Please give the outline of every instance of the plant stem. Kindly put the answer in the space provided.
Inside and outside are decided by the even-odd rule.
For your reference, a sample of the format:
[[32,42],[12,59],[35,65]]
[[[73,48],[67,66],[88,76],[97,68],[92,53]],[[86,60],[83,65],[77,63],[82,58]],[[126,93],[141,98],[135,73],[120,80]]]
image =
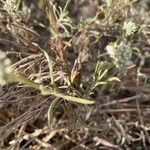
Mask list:
[[34,88],[38,90],[40,90],[43,95],[54,95],[54,96],[62,98],[68,101],[70,101],[83,104],[94,104],[94,101],[93,101],[86,99],[75,97],[62,94],[55,90],[51,87],[47,87],[42,85],[38,83],[36,83],[30,80],[18,75],[16,75],[12,73],[11,73],[8,78],[8,81],[12,82],[16,81],[14,82],[18,82],[26,85],[30,87]]

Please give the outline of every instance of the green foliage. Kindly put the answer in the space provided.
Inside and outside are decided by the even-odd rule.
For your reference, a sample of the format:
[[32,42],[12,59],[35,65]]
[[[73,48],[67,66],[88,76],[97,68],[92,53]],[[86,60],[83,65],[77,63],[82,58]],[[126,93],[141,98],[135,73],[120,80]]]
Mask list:
[[114,76],[108,77],[108,73],[112,66],[110,63],[105,62],[101,61],[102,62],[98,61],[96,64],[95,71],[93,77],[93,84],[91,89],[93,89],[97,87],[99,85],[103,85],[113,81],[120,81],[118,77],[112,77]]
[[59,98],[55,98],[50,105],[47,113],[48,115],[47,119],[48,117],[48,124],[50,128],[53,120],[54,111],[56,103],[59,101]]
[[62,34],[59,36],[64,35],[62,37],[64,38],[70,36],[70,34],[67,28],[69,27],[72,31],[73,27],[73,26],[71,18],[68,16],[69,12],[65,9],[67,8],[63,9],[60,7],[59,8],[58,12],[57,10],[58,16],[58,23],[59,27],[63,29],[64,30]]

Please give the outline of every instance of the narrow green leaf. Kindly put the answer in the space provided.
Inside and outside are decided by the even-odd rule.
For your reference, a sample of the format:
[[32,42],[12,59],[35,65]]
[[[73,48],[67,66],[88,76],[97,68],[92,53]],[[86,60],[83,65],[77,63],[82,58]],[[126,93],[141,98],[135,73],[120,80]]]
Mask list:
[[54,95],[62,98],[66,100],[78,103],[85,104],[94,104],[95,102],[94,101],[81,98],[71,96],[59,94],[58,92],[58,94],[54,94]]
[[116,81],[120,82],[120,79],[117,77],[111,77],[107,80],[111,82],[112,81]]
[[95,75],[98,71],[99,73],[100,64],[99,60],[96,64],[95,71]]
[[52,102],[50,106],[49,105],[48,114],[48,126],[51,127],[51,124],[53,119],[54,107],[58,101],[59,99],[60,98],[55,98]]
[[95,87],[99,85],[103,85],[107,83],[108,82],[102,81],[97,83],[96,82]]
[[108,69],[105,69],[98,78],[98,81],[102,80],[102,79],[106,74],[108,71]]
[[52,62],[53,64],[52,60],[46,51],[43,51],[46,58],[48,62],[49,71],[52,85],[54,85],[53,72],[53,66]]

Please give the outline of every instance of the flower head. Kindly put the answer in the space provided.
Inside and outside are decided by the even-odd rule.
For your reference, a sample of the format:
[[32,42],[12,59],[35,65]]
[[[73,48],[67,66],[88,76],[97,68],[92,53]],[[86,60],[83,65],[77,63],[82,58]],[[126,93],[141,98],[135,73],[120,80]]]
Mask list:
[[10,59],[7,58],[5,53],[1,51],[0,52],[0,84],[5,84],[7,80],[8,76],[11,72],[11,65],[10,67],[11,62]]
[[122,29],[125,31],[125,35],[126,37],[129,36],[133,35],[137,30],[137,27],[134,22],[128,21],[130,22],[124,22]]
[[15,0],[6,0],[4,4],[4,9],[8,11],[12,11],[16,9],[17,5],[16,7],[17,3],[17,1]]
[[125,69],[123,68],[127,67],[132,64],[131,57],[132,59],[132,51],[130,47],[130,46],[123,42],[121,42],[121,43],[117,45],[117,43],[112,43],[108,45],[107,45],[106,49],[109,55],[114,61],[115,66],[119,69]]

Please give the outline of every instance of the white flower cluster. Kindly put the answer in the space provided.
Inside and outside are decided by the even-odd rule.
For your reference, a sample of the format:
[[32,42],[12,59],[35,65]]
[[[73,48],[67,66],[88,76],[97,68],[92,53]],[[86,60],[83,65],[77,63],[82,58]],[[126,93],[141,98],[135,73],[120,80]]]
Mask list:
[[8,76],[11,72],[11,65],[10,67],[11,62],[10,59],[7,58],[5,53],[1,51],[0,52],[0,84],[5,84]]
[[133,35],[137,30],[137,26],[135,25],[136,24],[130,21],[128,22],[124,22],[122,29],[125,31],[125,35],[126,37],[129,36]]
[[104,0],[104,1],[107,5],[109,8],[112,4],[112,0]]
[[132,51],[129,45],[128,45],[123,42],[121,42],[118,46],[117,43],[112,43],[109,45],[107,45],[106,49],[109,55],[113,60],[115,65],[118,69],[123,69],[131,65],[132,65],[132,60],[131,62],[132,55]]
[[16,7],[17,1],[15,0],[6,0],[4,4],[4,9],[6,9],[8,11],[12,11],[16,9]]

